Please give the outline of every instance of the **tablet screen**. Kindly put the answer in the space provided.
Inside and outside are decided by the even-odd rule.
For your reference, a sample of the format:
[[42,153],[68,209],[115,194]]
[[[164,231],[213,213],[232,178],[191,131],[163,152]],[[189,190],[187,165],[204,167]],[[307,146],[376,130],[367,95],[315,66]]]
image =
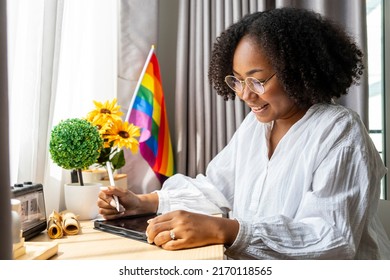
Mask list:
[[145,215],[129,216],[117,219],[109,220],[94,220],[94,227],[95,229],[130,238],[146,242],[147,238],[145,232],[148,225],[147,222],[150,219],[156,217],[156,214],[143,214]]

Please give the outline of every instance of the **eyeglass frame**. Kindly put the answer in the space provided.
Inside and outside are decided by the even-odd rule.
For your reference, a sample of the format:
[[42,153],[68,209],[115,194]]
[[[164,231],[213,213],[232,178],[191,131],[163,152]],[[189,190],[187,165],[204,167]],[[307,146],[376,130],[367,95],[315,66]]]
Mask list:
[[[244,91],[245,90],[245,86],[248,85],[248,87],[251,91],[257,93],[255,94],[261,95],[265,93],[265,84],[270,80],[276,75],[276,72],[273,74],[268,78],[262,82],[258,79],[253,77],[247,77],[243,80],[238,79],[238,78],[233,75],[227,75],[224,80],[227,85],[228,85],[230,89],[237,93],[240,93]],[[264,89],[262,93],[258,92],[259,91],[253,90],[247,83],[247,79],[249,78],[258,81],[263,88]],[[241,91],[233,89],[229,84],[227,81],[227,78],[229,78],[231,77],[237,80],[242,85],[242,89]]]

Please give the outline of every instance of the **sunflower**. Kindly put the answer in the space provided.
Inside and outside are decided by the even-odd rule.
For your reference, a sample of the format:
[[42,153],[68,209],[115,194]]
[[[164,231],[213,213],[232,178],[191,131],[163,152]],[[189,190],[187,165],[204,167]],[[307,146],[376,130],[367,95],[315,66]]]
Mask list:
[[107,131],[111,128],[113,124],[112,120],[103,121],[105,120],[102,118],[97,118],[93,121],[88,120],[92,123],[91,124],[98,128],[99,134],[102,136],[100,137],[104,139],[106,138],[105,134],[106,136]]
[[121,117],[124,113],[120,111],[120,107],[117,103],[117,98],[114,98],[111,102],[109,101],[102,103],[94,100],[93,102],[95,106],[95,109],[88,113],[87,116],[87,120],[96,125],[100,125],[106,123],[108,123],[121,120]]
[[126,163],[123,150],[122,148],[128,148],[134,153],[138,152],[139,143],[137,137],[140,137],[140,128],[126,122],[122,122],[121,116],[124,114],[120,110],[120,106],[117,105],[117,98],[114,98],[111,102],[107,101],[103,103],[95,101],[93,101],[95,105],[95,109],[87,114],[86,119],[88,121],[99,130],[99,134],[103,141],[103,147],[100,151],[100,155],[96,162],[99,165],[105,167],[107,162],[110,162],[114,170],[122,168]]
[[124,147],[130,149],[135,154],[138,150],[139,143],[136,137],[140,137],[140,128],[134,125],[127,122],[118,121],[114,121],[113,124],[105,136],[105,137],[112,146],[120,148]]

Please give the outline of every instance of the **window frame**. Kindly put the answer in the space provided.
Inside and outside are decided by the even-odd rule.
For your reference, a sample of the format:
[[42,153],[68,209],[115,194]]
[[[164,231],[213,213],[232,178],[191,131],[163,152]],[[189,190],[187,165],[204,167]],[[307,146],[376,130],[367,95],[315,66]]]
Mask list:
[[[383,123],[384,131],[383,135],[384,151],[384,163],[388,168],[390,161],[390,121],[386,121],[390,118],[390,98],[387,98],[389,93],[390,83],[390,51],[388,50],[390,46],[390,36],[386,36],[390,31],[390,2],[382,0],[383,13],[382,18],[382,32],[383,42],[382,46],[383,64],[382,66],[383,70],[383,113]],[[390,190],[390,181],[387,174],[384,179],[385,184],[384,193],[385,199],[389,200]]]

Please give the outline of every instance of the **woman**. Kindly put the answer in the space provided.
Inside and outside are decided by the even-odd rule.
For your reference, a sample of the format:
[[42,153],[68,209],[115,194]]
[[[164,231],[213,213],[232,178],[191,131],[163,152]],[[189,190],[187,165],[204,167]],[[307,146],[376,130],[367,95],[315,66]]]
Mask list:
[[[208,165],[206,174],[191,178],[177,174],[167,180],[160,191],[149,194],[136,195],[128,191],[122,192],[113,188],[101,192],[98,204],[102,215],[107,219],[153,211],[162,214],[150,221],[147,231],[148,241],[169,250],[193,247],[209,244],[225,244],[228,257],[240,259],[371,259],[390,258],[390,245],[376,214],[380,189],[380,182],[386,170],[364,126],[356,113],[333,102],[332,98],[347,94],[350,84],[357,83],[363,70],[362,53],[345,32],[333,23],[310,11],[288,8],[282,8],[251,14],[231,26],[217,38],[210,63],[209,77],[217,92],[226,99],[238,97],[252,109],[228,144]],[[124,208],[119,214],[112,206],[112,195],[117,195]],[[220,213],[224,216],[207,215]]]

